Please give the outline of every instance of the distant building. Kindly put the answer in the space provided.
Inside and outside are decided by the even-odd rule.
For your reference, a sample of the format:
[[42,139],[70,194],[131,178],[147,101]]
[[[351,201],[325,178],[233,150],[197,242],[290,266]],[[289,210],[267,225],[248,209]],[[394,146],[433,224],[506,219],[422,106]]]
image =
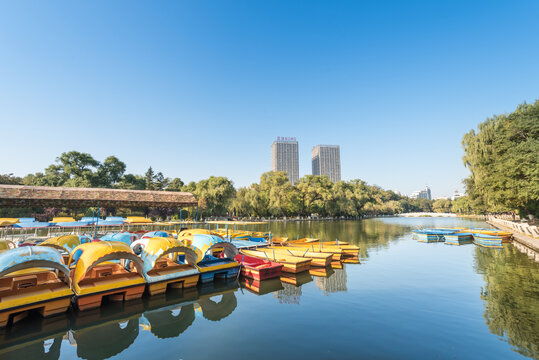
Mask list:
[[294,185],[299,181],[299,172],[298,149],[298,142],[295,138],[283,137],[279,137],[271,144],[271,171],[284,171],[287,175],[290,182]]
[[432,200],[431,191],[429,187],[427,185],[424,190],[421,190],[413,192],[410,197],[416,199],[420,198],[425,199]]
[[340,150],[340,147],[337,145],[316,145],[312,150],[312,175],[326,175],[333,182],[337,182],[341,180]]

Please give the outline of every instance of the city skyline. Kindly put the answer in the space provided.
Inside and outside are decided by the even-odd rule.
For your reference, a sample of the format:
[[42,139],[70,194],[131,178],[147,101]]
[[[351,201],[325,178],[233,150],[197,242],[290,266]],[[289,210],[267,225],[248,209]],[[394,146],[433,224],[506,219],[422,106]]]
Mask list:
[[272,167],[267,147],[279,134],[297,134],[299,142],[299,177],[311,173],[311,148],[320,143],[338,144],[346,150],[341,154],[342,180],[361,179],[373,185],[409,194],[428,182],[435,198],[464,190],[461,181],[470,174],[463,164],[462,136],[490,116],[512,112],[523,101],[532,102],[538,97],[539,70],[534,61],[539,55],[539,47],[533,47],[539,30],[535,15],[539,10],[538,2],[466,4],[466,12],[456,3],[398,3],[386,6],[376,3],[311,4],[279,1],[226,3],[168,2],[158,7],[148,3],[87,3],[1,2],[0,7],[1,56],[0,61],[0,117],[4,136],[0,148],[5,157],[0,172],[22,176],[44,170],[60,153],[74,150],[89,153],[101,161],[113,154],[125,162],[129,173],[142,174],[151,166],[170,177],[180,177],[186,182],[226,175],[238,188],[260,181],[260,175]]

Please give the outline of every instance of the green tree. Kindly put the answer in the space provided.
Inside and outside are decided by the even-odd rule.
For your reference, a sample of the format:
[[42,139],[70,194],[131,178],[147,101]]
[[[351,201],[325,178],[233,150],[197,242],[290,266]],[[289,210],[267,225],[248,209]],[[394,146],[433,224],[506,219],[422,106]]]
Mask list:
[[10,174],[0,174],[0,184],[13,185],[19,185],[23,183],[23,179],[19,177],[14,176],[11,172]]
[[226,215],[232,201],[236,193],[236,191],[231,181],[225,177],[220,177],[210,176],[209,179],[199,181],[196,185],[196,189],[193,193],[197,196],[202,209],[205,216],[209,216],[214,215],[219,216]]
[[434,212],[441,213],[446,213],[451,212],[451,207],[452,203],[451,200],[447,199],[438,199],[433,202],[432,207],[434,211]]
[[185,184],[184,183],[180,178],[175,178],[171,180],[165,190],[170,191],[182,191],[183,188]]
[[529,214],[539,215],[539,100],[532,104],[520,104],[512,114],[497,115],[478,125],[478,132],[472,130],[463,137],[463,145],[465,153],[463,158],[464,164],[472,173],[465,183],[472,204],[490,212],[501,212],[513,210],[518,210],[522,215]]

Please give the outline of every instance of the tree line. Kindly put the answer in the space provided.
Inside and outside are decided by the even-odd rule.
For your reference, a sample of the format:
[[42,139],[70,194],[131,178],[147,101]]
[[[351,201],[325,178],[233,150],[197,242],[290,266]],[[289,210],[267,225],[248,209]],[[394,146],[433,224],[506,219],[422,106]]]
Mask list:
[[[43,171],[19,177],[12,174],[0,175],[0,183],[41,186],[88,187],[167,191],[184,191],[193,193],[198,200],[198,210],[191,209],[188,215],[194,218],[196,210],[201,217],[216,216],[261,217],[288,217],[307,216],[358,217],[372,215],[390,215],[404,212],[423,211],[432,211],[433,202],[425,199],[411,199],[373,185],[369,185],[361,180],[341,181],[333,183],[325,176],[306,175],[299,180],[298,184],[292,186],[284,172],[267,172],[261,175],[260,182],[246,187],[235,188],[233,182],[226,177],[214,176],[195,182],[184,183],[180,178],[169,178],[151,167],[142,175],[126,173],[126,164],[114,156],[109,156],[102,163],[88,154],[75,151],[71,151],[62,154]],[[178,210],[158,209],[141,209],[145,214],[163,218],[178,215]]]

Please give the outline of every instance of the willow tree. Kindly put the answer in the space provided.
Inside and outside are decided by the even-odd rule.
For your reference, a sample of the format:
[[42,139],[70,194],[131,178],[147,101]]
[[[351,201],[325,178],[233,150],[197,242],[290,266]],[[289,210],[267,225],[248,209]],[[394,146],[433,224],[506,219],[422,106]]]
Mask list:
[[520,104],[512,114],[497,115],[478,125],[478,132],[472,130],[464,136],[462,144],[465,152],[463,159],[465,166],[469,168],[471,175],[465,182],[472,203],[481,206],[483,210],[491,212],[500,212],[517,210],[522,214],[539,214],[539,100],[532,104]]

